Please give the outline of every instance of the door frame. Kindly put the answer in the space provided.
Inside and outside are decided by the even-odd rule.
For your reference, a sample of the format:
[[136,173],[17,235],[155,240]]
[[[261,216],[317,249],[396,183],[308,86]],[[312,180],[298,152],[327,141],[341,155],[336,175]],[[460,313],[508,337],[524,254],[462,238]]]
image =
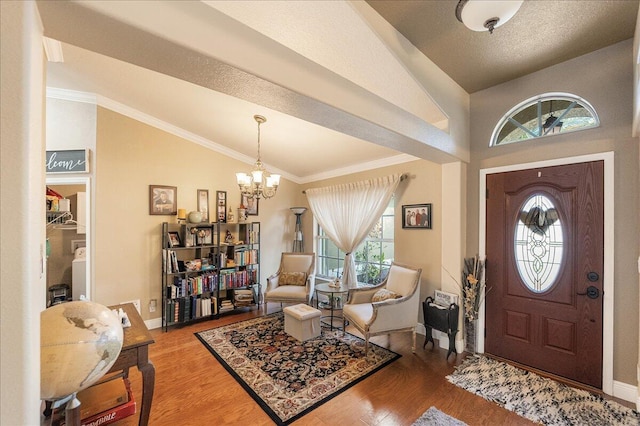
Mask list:
[[[479,186],[479,243],[478,252],[481,258],[486,256],[486,183],[487,175],[492,174],[506,172],[597,161],[604,161],[604,228],[603,309],[602,388],[603,392],[609,395],[613,395],[613,363],[614,311],[614,170],[614,152],[603,152],[600,153],[570,157],[482,169],[480,169]],[[485,329],[485,304],[483,300],[480,306],[478,324],[480,331]],[[484,333],[476,333],[476,347],[479,353],[484,353]]]
[[94,290],[93,269],[93,265],[94,247],[92,246],[93,238],[93,211],[92,204],[91,177],[85,176],[74,176],[62,177],[46,175],[46,185],[84,185],[86,194],[85,219],[86,217],[86,232],[85,237],[87,250],[86,263],[86,282],[89,283],[86,296],[88,300],[93,300]]

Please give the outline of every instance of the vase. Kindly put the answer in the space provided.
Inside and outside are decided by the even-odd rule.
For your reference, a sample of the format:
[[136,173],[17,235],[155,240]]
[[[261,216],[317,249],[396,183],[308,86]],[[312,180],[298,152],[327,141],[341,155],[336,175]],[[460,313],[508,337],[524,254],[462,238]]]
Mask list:
[[470,320],[465,318],[465,351],[472,354],[475,354],[477,350],[476,347],[476,342],[478,326],[478,319]]

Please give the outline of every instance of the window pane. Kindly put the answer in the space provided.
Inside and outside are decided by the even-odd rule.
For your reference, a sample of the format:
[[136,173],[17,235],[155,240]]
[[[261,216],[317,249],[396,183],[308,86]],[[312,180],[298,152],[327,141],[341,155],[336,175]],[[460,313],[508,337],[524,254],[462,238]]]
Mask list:
[[521,208],[519,218],[516,223],[514,241],[514,252],[517,269],[522,280],[528,289],[536,293],[546,292],[555,282],[559,274],[563,257],[563,230],[559,215],[552,201],[546,195],[538,194],[530,197]]
[[[359,283],[377,284],[385,278],[390,264],[393,260],[394,252],[394,202],[392,198],[383,215],[370,232],[365,240],[354,252],[354,257]],[[321,227],[318,225],[317,250],[317,275],[326,278],[335,278],[337,273],[342,275],[344,253],[338,249],[336,245],[326,237]]]
[[512,108],[500,121],[494,130],[490,144],[492,146],[522,141],[535,138],[579,130],[584,130],[599,126],[599,119],[593,107],[585,100],[569,93],[549,93],[532,98]]

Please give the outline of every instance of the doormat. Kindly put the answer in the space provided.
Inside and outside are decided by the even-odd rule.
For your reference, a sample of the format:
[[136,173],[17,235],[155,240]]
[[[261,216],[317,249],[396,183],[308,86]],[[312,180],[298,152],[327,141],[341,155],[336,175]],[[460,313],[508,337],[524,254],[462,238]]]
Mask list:
[[455,418],[450,416],[443,412],[432,406],[419,418],[411,426],[467,426],[467,424]]
[[487,357],[477,355],[466,358],[447,378],[451,383],[497,404],[527,419],[547,425],[623,425],[636,426],[640,424],[640,413],[616,402],[608,400],[584,390],[576,389],[558,382]]
[[284,321],[282,311],[201,332],[195,334],[214,356],[254,399],[269,416],[279,425],[289,424],[402,356],[370,342],[368,356],[364,358],[364,340],[347,333],[323,330],[321,336],[302,342],[284,332]]

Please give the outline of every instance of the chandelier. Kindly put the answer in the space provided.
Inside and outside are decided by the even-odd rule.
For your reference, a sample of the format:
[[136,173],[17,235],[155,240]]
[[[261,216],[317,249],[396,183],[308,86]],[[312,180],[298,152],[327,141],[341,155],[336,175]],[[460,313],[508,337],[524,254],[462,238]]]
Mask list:
[[259,115],[254,115],[254,119],[258,124],[258,143],[257,160],[254,168],[249,174],[241,172],[236,173],[237,182],[242,195],[251,198],[260,199],[261,197],[266,199],[275,196],[281,176],[278,174],[271,174],[265,170],[260,155],[260,125],[266,121],[266,117]]

